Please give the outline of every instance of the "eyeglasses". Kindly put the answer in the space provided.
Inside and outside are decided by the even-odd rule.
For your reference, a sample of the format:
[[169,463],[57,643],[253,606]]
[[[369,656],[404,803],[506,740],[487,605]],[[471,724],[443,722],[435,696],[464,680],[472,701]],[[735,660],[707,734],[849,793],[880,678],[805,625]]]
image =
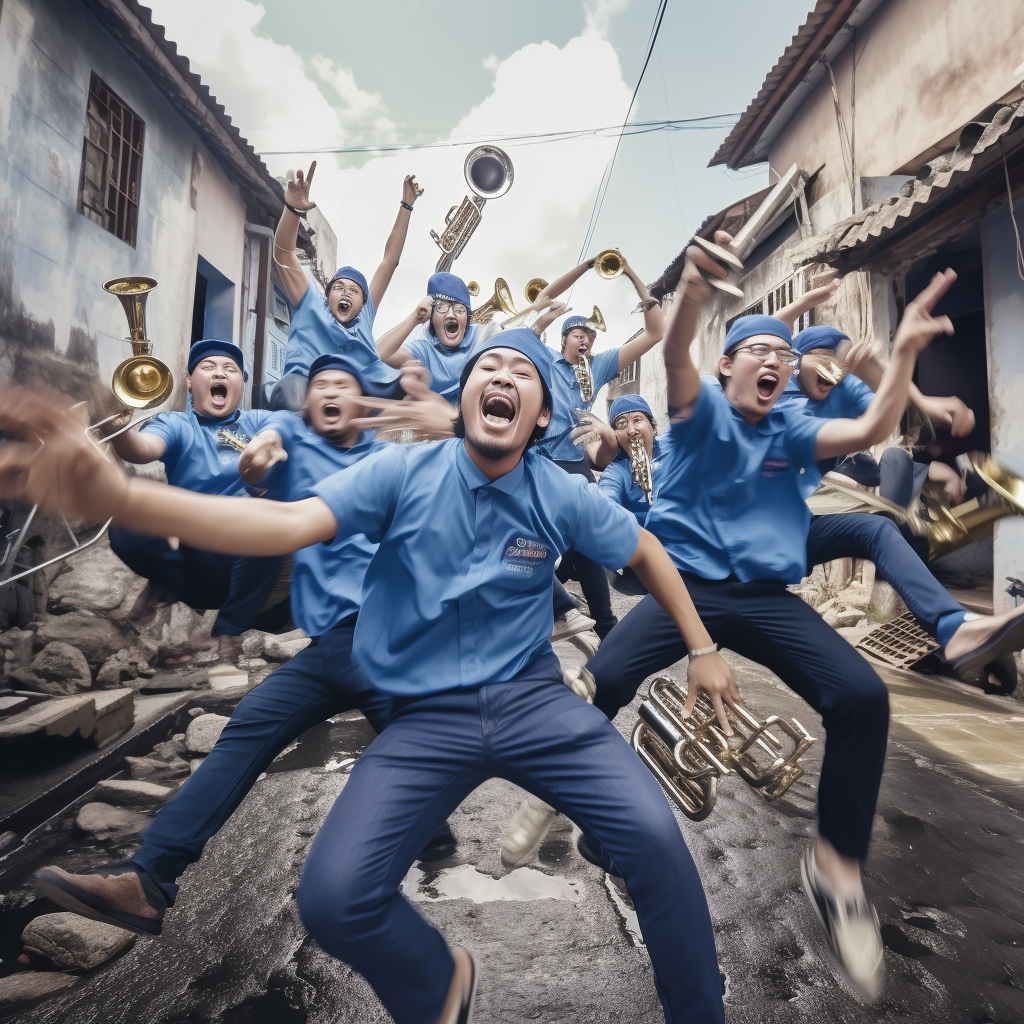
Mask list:
[[795,350],[787,348],[777,349],[766,343],[757,342],[749,345],[734,348],[728,355],[733,355],[739,352],[748,352],[756,358],[763,361],[773,354],[784,364],[795,367],[800,364],[801,354]]
[[453,303],[445,301],[435,301],[433,308],[434,312],[445,315],[450,312],[457,316],[468,315],[468,309],[463,303]]
[[330,292],[341,292],[347,294],[362,295],[362,289],[358,284],[340,279],[332,281],[330,288]]

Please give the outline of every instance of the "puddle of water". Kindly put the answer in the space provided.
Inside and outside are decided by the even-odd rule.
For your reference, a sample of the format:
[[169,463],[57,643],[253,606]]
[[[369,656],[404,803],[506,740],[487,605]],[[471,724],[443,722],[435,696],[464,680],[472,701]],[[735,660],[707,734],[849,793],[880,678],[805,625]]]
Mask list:
[[623,928],[633,945],[644,948],[645,944],[639,924],[637,914],[629,900],[611,880],[610,876],[605,873],[603,882],[613,904],[621,919]]
[[405,894],[412,902],[425,902],[467,899],[477,903],[505,901],[528,901],[544,899],[554,899],[578,902],[583,898],[580,881],[557,875],[549,875],[527,866],[516,869],[508,874],[498,878],[482,873],[469,864],[461,864],[454,867],[425,872],[414,865],[401,885]]
[[361,715],[357,717],[347,713],[327,720],[313,727],[282,751],[268,768],[268,774],[307,769],[322,769],[333,772],[350,770],[355,761],[375,736],[371,726]]

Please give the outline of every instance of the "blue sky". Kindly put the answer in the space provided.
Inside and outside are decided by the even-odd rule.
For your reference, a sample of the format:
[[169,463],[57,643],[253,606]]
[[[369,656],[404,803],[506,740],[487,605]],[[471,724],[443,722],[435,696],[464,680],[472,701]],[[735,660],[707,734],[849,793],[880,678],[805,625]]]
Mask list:
[[[393,325],[416,303],[438,256],[428,229],[442,230],[444,215],[466,192],[461,173],[468,140],[496,135],[588,129],[621,123],[637,81],[658,0],[445,0],[387,0],[372,4],[344,0],[268,1],[259,6],[246,0],[153,0],[153,13],[276,174],[308,163],[311,151],[380,144],[447,143],[439,148],[392,153],[320,154],[314,195],[339,237],[339,260],[373,271],[394,217],[404,173],[414,172],[427,191],[416,207],[405,257],[380,313],[379,329]],[[743,111],[805,17],[811,0],[719,0],[716,4],[669,0],[658,43],[638,94],[633,119],[697,118]],[[454,271],[480,281],[486,296],[496,275],[507,277],[517,297],[529,277],[553,277],[576,262],[615,139],[607,137],[505,147],[516,167],[515,185],[505,197],[488,204],[482,224]],[[654,280],[706,216],[767,183],[766,167],[738,173],[705,167],[726,132],[712,131],[655,132],[623,139],[590,249],[618,246],[645,280]],[[633,290],[623,281],[602,283],[589,275],[572,298],[577,312],[599,303],[612,328],[599,345],[619,342],[639,326],[629,316]]]

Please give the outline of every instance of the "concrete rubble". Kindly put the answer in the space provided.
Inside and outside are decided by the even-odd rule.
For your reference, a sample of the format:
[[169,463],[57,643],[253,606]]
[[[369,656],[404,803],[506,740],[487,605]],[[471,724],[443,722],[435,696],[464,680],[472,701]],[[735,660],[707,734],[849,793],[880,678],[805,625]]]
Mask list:
[[204,714],[195,718],[189,725],[185,737],[185,744],[189,752],[196,754],[207,754],[212,750],[228,720],[225,716],[213,714]]
[[61,971],[86,970],[98,967],[130,947],[135,941],[134,933],[103,923],[84,918],[74,913],[63,912],[43,915],[31,921],[22,934],[22,942],[26,952],[45,958]]
[[80,830],[100,839],[119,839],[137,835],[149,824],[149,818],[135,811],[101,802],[90,802],[81,807],[75,820],[75,824]]
[[79,983],[81,979],[75,976],[57,972],[32,971],[15,974],[0,979],[0,1008],[26,1003],[32,1003],[70,988]]
[[176,792],[174,788],[144,781],[132,780],[110,779],[101,781],[95,788],[95,794],[98,799],[107,803],[122,806],[149,809],[156,808],[168,800]]

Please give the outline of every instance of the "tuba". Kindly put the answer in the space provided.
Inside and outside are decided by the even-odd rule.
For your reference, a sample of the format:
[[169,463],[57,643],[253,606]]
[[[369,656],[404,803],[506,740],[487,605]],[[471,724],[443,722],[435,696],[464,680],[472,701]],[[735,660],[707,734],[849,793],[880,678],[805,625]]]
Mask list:
[[652,680],[647,699],[639,707],[639,718],[631,738],[632,747],[684,813],[694,821],[704,820],[711,812],[717,799],[717,780],[734,772],[768,801],[781,797],[805,772],[798,761],[816,740],[794,719],[787,722],[772,714],[761,723],[741,705],[726,709],[735,734],[727,738],[718,725],[712,700],[701,691],[691,715],[684,717],[683,709],[687,694],[670,676],[659,676]]
[[145,311],[148,294],[158,285],[154,279],[146,277],[123,277],[109,280],[101,287],[119,299],[124,309],[129,324],[129,340],[133,354],[118,365],[113,374],[111,386],[116,398],[127,409],[146,409],[162,403],[173,389],[173,376],[167,364],[152,355],[153,346],[146,333]]
[[653,487],[652,468],[651,461],[642,437],[635,437],[630,440],[630,466],[633,480],[645,494],[648,504],[652,504]]
[[515,307],[511,291],[506,281],[500,277],[495,280],[494,290],[491,296],[483,303],[472,311],[469,321],[474,324],[481,324],[488,323],[497,313],[502,313],[509,317],[515,317],[519,315]]
[[512,186],[514,174],[512,162],[504,151],[493,145],[480,145],[469,152],[464,165],[464,176],[469,187],[474,193],[474,197],[466,196],[458,207],[451,207],[445,218],[445,229],[440,235],[432,229],[430,235],[441,250],[442,254],[436,266],[437,273],[449,271],[482,220],[482,210],[487,201],[504,195]]
[[593,377],[589,360],[585,353],[580,352],[578,356],[578,361],[573,367],[575,375],[580,387],[581,398],[584,403],[589,403],[592,399],[594,395]]

